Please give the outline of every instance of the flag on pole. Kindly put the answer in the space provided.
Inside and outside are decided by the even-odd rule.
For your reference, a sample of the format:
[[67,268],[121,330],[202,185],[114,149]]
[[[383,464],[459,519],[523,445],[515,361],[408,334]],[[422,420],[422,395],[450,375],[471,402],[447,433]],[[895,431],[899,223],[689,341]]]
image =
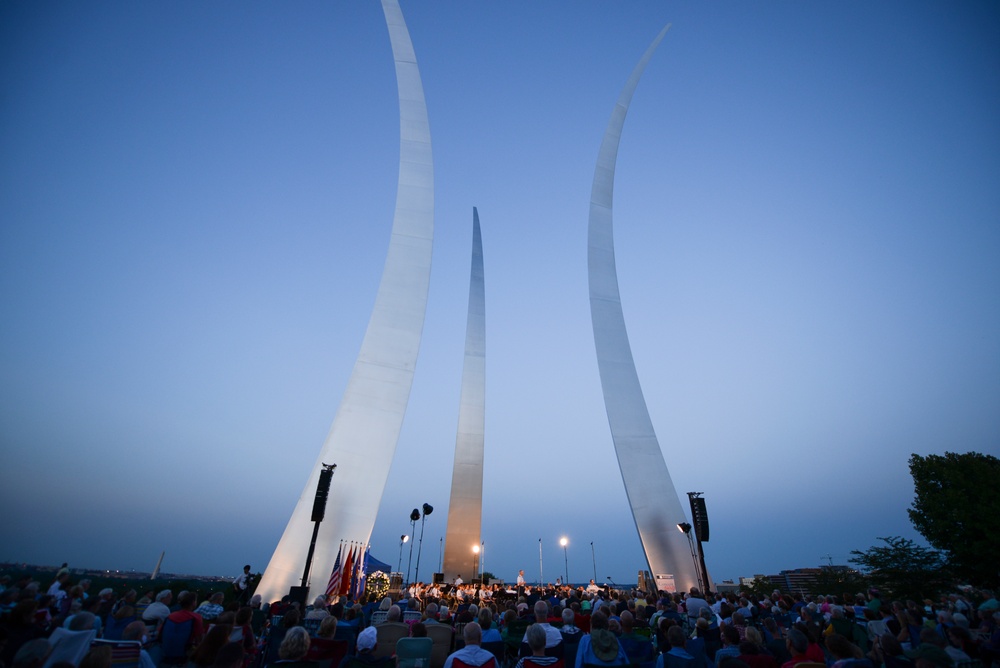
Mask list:
[[326,590],[325,594],[328,602],[339,593],[342,575],[341,566],[341,556],[343,544],[341,543]]
[[367,556],[364,545],[358,545],[358,558],[357,562],[354,566],[354,573],[351,579],[351,597],[357,600],[363,590],[360,582],[365,575],[365,559]]
[[354,559],[354,571],[351,575],[351,598],[357,601],[360,594],[361,575],[364,571],[365,561],[365,546],[358,542],[358,552]]
[[362,555],[358,561],[358,566],[356,570],[356,577],[354,593],[354,599],[356,600],[360,598],[364,591],[367,566],[369,547],[364,546]]
[[352,570],[354,563],[354,546],[352,544],[344,563],[343,571],[343,575],[338,593],[341,596],[347,596],[349,590],[352,577]]

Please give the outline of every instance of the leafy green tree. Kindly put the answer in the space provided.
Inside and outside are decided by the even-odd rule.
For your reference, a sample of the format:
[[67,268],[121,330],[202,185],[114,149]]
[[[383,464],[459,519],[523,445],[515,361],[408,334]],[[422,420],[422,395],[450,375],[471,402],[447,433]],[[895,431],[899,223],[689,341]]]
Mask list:
[[[822,566],[810,593],[821,595],[853,596],[858,593],[866,592],[870,585],[868,578],[856,570],[842,566]],[[853,599],[846,599],[846,603]]]
[[771,594],[776,588],[768,578],[764,577],[756,577],[748,584],[740,584],[740,591],[742,595],[752,596],[753,600],[757,601]]
[[487,583],[496,578],[496,576],[491,572],[487,571],[483,571],[482,576],[481,576],[484,583]]
[[944,552],[955,575],[974,585],[996,587],[1000,584],[1000,459],[993,456],[972,452],[961,454],[947,452],[943,455],[911,456],[909,465],[915,488],[915,498],[908,514],[916,530],[934,547]]
[[940,592],[946,589],[950,583],[942,553],[918,545],[911,540],[900,537],[879,537],[885,546],[874,546],[865,551],[852,550],[850,562],[859,566],[871,582],[883,592],[884,598],[909,599],[937,598]]

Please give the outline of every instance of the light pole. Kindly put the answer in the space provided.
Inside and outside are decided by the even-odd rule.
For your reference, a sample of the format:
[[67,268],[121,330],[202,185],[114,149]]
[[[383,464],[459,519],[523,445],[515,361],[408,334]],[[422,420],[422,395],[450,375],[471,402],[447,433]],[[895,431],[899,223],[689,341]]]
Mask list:
[[401,535],[400,540],[399,563],[397,568],[397,572],[401,572],[401,561],[403,544],[409,541],[409,535]]
[[[411,512],[410,516],[411,526],[411,536],[415,534],[415,523],[420,517],[420,513],[418,509],[414,508]],[[412,564],[412,558],[413,544],[411,541],[410,545],[408,561],[408,567],[406,579],[407,588],[410,583],[409,576],[410,578],[410,568]]]
[[539,538],[539,563],[540,573],[538,585],[540,587],[542,587],[543,581],[543,567],[542,544],[542,540],[543,539]]
[[590,544],[592,551],[592,557],[594,573],[594,580],[596,584],[597,577],[596,572],[597,574],[596,563],[596,557],[594,549],[594,544],[591,540]]
[[678,529],[686,535],[688,539],[693,562],[695,567],[696,573],[698,573],[699,587],[702,588],[700,572],[698,566],[698,561],[695,549],[694,541],[691,535],[691,531],[692,527],[690,523],[684,522],[677,524]]
[[[422,548],[422,541],[426,519],[427,516],[433,512],[433,507],[427,503],[424,503],[422,507],[423,513],[421,521],[421,533],[419,541],[417,560],[414,572],[414,581],[419,582],[419,564]],[[415,509],[414,512],[418,512]]]
[[473,545],[472,550],[474,557],[474,566],[472,578],[473,579],[477,578],[478,566],[478,559],[480,551],[480,545]]
[[568,573],[568,540],[565,536],[560,539],[560,544],[564,549],[565,576],[563,583],[564,585],[568,586],[569,582]]
[[484,540],[481,544],[480,559],[479,566],[480,574],[480,578],[482,581],[482,575],[485,571],[485,544]]

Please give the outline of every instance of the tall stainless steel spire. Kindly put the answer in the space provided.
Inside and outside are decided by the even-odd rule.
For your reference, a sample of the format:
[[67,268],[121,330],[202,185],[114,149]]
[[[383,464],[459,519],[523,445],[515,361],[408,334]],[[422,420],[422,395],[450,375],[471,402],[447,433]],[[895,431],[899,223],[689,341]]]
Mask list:
[[591,194],[588,239],[588,267],[590,300],[596,352],[606,408],[622,477],[640,539],[651,571],[662,587],[665,581],[661,576],[672,575],[678,589],[687,589],[699,583],[687,538],[676,526],[686,519],[653,428],[637,375],[625,325],[617,278],[613,236],[613,188],[619,141],[630,102],[639,80],[654,51],[669,29],[669,24],[658,34],[636,66],[620,94],[608,124],[597,159]]
[[460,573],[467,582],[472,579],[481,539],[485,404],[485,306],[483,252],[478,211],[473,207],[473,239],[467,329],[458,425],[443,565],[446,581],[450,582]]
[[326,518],[321,526],[313,563],[310,598],[324,592],[340,540],[368,542],[382,497],[409,396],[420,343],[428,292],[433,236],[433,166],[429,126],[422,84],[410,37],[397,0],[381,0],[395,62],[400,117],[400,157],[396,204],[389,248],[369,325],[344,395],[328,435],[282,537],[256,591],[267,601],[282,597],[294,585],[299,585],[312,530],[311,509],[322,461],[339,465],[329,495]]

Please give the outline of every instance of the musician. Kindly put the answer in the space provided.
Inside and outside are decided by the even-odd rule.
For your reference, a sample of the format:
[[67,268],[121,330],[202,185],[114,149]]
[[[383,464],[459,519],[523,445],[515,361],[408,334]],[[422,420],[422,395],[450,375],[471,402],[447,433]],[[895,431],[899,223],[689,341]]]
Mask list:
[[591,579],[589,584],[586,589],[587,592],[592,594],[600,591],[600,587],[596,584],[594,579]]
[[422,598],[423,590],[422,583],[414,583],[409,590],[410,598],[422,603]]
[[454,585],[457,587],[463,586],[464,582],[460,574],[458,574],[454,581]]

